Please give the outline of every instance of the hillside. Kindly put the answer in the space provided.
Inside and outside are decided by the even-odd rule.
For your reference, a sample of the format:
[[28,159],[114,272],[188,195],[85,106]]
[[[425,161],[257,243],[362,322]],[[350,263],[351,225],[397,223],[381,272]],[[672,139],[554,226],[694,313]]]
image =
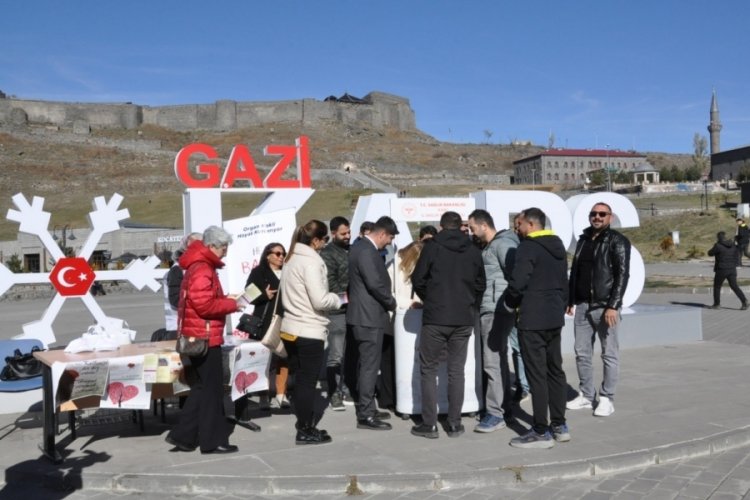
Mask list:
[[[342,170],[345,164],[356,170],[369,173],[391,185],[394,190],[406,189],[413,194],[422,193],[435,194],[450,191],[457,194],[487,187],[479,180],[481,175],[512,175],[512,161],[540,152],[541,147],[488,144],[456,144],[440,142],[423,133],[331,123],[310,128],[285,125],[255,127],[227,133],[203,132],[177,132],[149,125],[131,130],[93,130],[86,135],[55,127],[33,126],[16,127],[0,124],[0,209],[4,215],[12,205],[11,197],[17,193],[45,198],[45,209],[53,214],[50,227],[56,224],[88,225],[85,218],[95,195],[109,196],[116,191],[124,196],[134,222],[159,223],[171,226],[181,226],[181,195],[183,187],[174,176],[173,163],[176,152],[185,145],[196,142],[212,145],[224,159],[235,144],[248,144],[260,169],[270,167],[275,159],[263,157],[262,148],[269,144],[292,144],[299,135],[309,135],[311,148],[311,166],[313,170],[328,169]],[[339,198],[335,210],[350,209],[351,201],[367,190],[340,193],[342,187],[329,179],[315,182],[315,187],[322,192],[335,192]],[[647,155],[654,166],[688,165],[690,155],[669,155],[656,153]],[[4,219],[0,223],[0,239],[13,239],[18,225]],[[234,203],[229,199],[227,212],[231,216]],[[245,207],[237,209],[237,213],[246,213]]]

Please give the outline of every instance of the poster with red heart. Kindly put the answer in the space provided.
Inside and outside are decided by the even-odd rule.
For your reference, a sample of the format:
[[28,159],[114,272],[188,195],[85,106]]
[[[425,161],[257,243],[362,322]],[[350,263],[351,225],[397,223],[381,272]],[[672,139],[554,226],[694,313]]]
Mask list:
[[151,387],[144,382],[144,355],[109,359],[109,376],[105,392],[100,401],[100,408],[137,409],[149,409],[151,404]]
[[270,359],[270,351],[259,342],[244,342],[234,348],[230,358],[232,362],[230,379],[231,383],[231,394],[232,400],[237,400],[245,394],[267,390],[268,388],[268,370]]

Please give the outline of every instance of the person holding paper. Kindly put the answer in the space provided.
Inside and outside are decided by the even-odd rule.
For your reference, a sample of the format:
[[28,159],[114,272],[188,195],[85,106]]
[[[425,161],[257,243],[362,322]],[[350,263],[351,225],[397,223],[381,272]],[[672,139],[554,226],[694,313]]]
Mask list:
[[243,308],[234,298],[227,297],[224,293],[216,270],[224,266],[223,258],[232,239],[230,234],[218,226],[209,226],[203,234],[203,241],[193,241],[179,260],[179,264],[185,271],[180,296],[178,320],[178,331],[181,336],[208,339],[209,348],[206,356],[185,358],[190,364],[185,368],[190,370],[190,392],[180,414],[178,422],[164,439],[174,447],[174,451],[192,451],[199,446],[202,454],[238,452],[238,446],[228,444],[230,430],[225,417],[223,400],[224,394],[221,348],[226,316]]
[[[252,315],[259,318],[261,322],[260,330],[264,333],[268,328],[274,313],[274,305],[278,299],[278,291],[286,250],[281,243],[274,242],[267,244],[262,253],[257,266],[250,272],[246,284],[246,288],[252,288],[256,297],[249,303],[254,306]],[[275,383],[276,393],[274,403],[276,408],[288,408],[290,404],[286,396],[286,388],[288,377],[288,365],[286,360],[274,355],[271,362],[271,370],[275,375]],[[253,423],[246,417],[247,397],[242,397],[235,402],[235,413],[237,420],[246,425],[250,426],[251,430],[260,430],[260,427]],[[277,306],[277,313],[281,313],[283,309],[280,302]]]

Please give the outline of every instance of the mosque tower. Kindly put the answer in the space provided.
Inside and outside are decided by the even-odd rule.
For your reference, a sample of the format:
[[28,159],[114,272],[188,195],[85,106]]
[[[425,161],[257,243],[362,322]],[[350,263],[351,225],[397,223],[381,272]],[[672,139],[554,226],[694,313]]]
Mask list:
[[707,128],[710,135],[710,154],[712,155],[720,152],[720,133],[722,126],[720,122],[718,105],[715,88],[714,90],[713,88],[710,112],[710,123]]

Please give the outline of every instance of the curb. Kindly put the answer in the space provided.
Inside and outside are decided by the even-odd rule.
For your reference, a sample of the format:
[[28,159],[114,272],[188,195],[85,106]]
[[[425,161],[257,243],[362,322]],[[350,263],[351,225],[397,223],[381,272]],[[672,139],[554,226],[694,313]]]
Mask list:
[[166,495],[205,494],[243,495],[250,491],[260,495],[352,495],[422,491],[440,492],[454,489],[496,486],[511,486],[518,483],[534,483],[556,480],[609,475],[664,464],[708,456],[739,448],[750,446],[750,425],[693,440],[619,454],[567,462],[542,463],[537,465],[516,466],[510,465],[464,472],[342,475],[303,476],[265,476],[146,474],[115,474],[88,472],[84,470],[70,471],[65,473],[44,471],[42,467],[32,465],[22,470],[6,471],[6,483],[19,483],[38,480],[48,488],[58,491],[69,491],[77,489],[123,493],[142,493],[158,491]]

